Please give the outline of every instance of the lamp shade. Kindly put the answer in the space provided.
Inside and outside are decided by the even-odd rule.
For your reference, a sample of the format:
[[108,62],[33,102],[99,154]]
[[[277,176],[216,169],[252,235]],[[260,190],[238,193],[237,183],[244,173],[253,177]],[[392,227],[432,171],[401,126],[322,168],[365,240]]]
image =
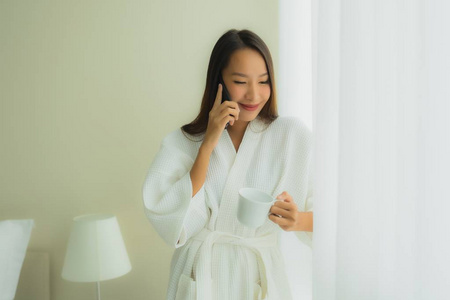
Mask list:
[[81,282],[96,282],[116,278],[126,274],[131,270],[131,266],[125,246],[116,217],[108,214],[94,214],[75,217],[67,249],[62,273],[62,277],[68,281]]

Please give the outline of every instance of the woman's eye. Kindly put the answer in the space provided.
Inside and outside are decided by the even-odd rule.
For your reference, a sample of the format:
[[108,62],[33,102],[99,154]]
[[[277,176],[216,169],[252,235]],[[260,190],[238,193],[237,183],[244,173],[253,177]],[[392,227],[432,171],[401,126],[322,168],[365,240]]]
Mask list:
[[259,83],[263,84],[268,84],[269,82],[269,80],[265,81]]
[[245,84],[245,82],[238,81],[234,81],[234,83],[239,84]]

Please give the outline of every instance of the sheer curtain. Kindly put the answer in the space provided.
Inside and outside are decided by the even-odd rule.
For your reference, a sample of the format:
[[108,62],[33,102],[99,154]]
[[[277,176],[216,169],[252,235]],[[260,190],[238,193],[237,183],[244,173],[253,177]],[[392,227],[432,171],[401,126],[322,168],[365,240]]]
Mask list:
[[[313,131],[312,74],[312,30],[311,0],[279,0],[279,68],[277,74],[278,107],[280,116],[293,116],[298,117]],[[311,239],[303,232],[295,232],[300,241],[296,243],[286,237],[295,233],[288,232],[280,235],[280,244],[283,244],[282,250],[284,257],[289,263],[286,267],[287,275],[292,278],[298,278],[302,276],[297,285],[291,287],[291,292],[295,299],[312,300],[312,246]],[[301,256],[302,264],[296,264],[294,259],[289,258]]]
[[449,0],[321,0],[313,2],[313,81],[315,152],[315,208],[313,251],[313,300],[409,299],[438,300],[450,299],[450,191],[450,41]]
[[312,30],[311,0],[280,0],[279,5],[279,68],[277,76],[278,102],[278,108],[281,116],[293,116],[298,117],[312,130],[313,126],[312,115],[312,42],[311,36]]

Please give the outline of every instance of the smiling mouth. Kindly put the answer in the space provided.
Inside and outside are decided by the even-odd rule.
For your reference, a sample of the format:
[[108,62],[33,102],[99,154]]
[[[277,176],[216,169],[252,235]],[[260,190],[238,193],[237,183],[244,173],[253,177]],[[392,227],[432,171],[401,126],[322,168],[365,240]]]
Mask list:
[[241,106],[246,110],[251,111],[253,111],[257,109],[259,105],[255,105],[249,106],[251,105],[238,104]]

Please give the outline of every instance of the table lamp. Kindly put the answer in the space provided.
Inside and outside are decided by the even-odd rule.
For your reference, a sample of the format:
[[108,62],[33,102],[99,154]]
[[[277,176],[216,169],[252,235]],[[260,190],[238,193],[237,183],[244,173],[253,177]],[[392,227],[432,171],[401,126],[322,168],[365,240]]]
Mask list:
[[131,266],[117,220],[114,215],[106,214],[93,214],[80,216],[74,218],[62,272],[62,278],[69,281],[78,282],[97,282],[97,299],[100,300],[100,281],[116,278],[126,274],[131,270]]

